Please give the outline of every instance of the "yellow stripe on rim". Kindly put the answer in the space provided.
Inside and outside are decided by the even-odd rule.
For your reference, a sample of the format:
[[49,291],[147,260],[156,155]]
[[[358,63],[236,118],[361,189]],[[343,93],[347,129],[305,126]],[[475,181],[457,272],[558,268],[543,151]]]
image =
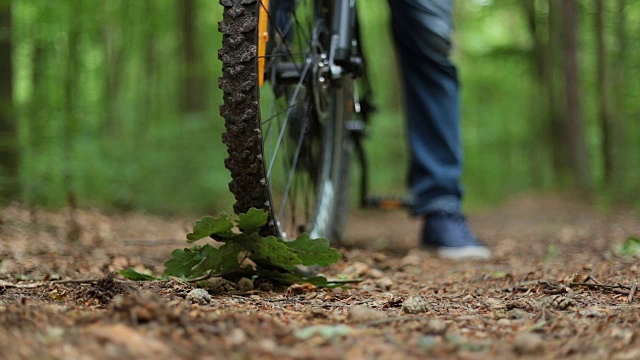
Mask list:
[[258,35],[258,76],[259,86],[262,86],[264,82],[264,75],[266,62],[265,54],[266,56],[266,45],[269,37],[268,34],[268,14],[267,10],[269,5],[269,0],[260,0],[261,5],[259,14]]

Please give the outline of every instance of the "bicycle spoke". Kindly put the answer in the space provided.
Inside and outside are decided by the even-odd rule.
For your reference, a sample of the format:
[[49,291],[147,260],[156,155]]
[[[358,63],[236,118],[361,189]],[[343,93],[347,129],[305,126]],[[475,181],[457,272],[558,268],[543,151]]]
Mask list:
[[[267,172],[267,178],[270,178],[271,172],[273,168],[278,151],[279,146],[282,142],[291,112],[291,109],[288,109],[285,120],[285,122],[282,127],[277,141],[276,146],[274,153],[269,161],[269,164]],[[292,96],[292,100],[290,102],[290,106],[295,103],[295,101],[302,87],[302,83],[305,76],[310,66],[310,63],[307,63],[304,68],[297,86]]]
[[263,125],[267,124],[275,118],[288,112],[292,110],[302,104],[299,102],[287,107],[283,110],[282,110],[275,114],[271,115],[266,119],[261,121],[261,125]]
[[284,192],[282,196],[282,200],[279,215],[280,218],[284,217],[284,213],[286,206],[290,188],[293,181],[295,175],[295,171],[301,150],[303,143],[307,123],[305,123],[305,126],[303,126],[298,137],[298,140],[296,150],[293,156],[291,167],[289,169],[287,181],[284,188]]

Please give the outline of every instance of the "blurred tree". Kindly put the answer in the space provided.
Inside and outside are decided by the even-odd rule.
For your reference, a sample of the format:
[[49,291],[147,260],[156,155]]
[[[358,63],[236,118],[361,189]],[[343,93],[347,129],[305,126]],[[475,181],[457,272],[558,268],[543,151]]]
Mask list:
[[564,125],[564,134],[568,148],[572,181],[582,188],[588,188],[592,187],[591,172],[585,138],[585,130],[582,105],[582,91],[579,77],[578,58],[578,26],[579,8],[577,0],[562,0],[561,4],[562,28],[562,60],[565,84],[564,91],[565,98]]
[[119,135],[122,127],[120,115],[121,111],[120,106],[122,101],[121,96],[121,88],[123,84],[124,67],[125,59],[122,29],[119,22],[124,16],[121,17],[121,8],[127,8],[109,0],[103,0],[102,8],[103,14],[103,20],[101,26],[102,43],[105,63],[104,80],[105,87],[103,100],[104,102],[106,118],[106,127],[112,134]]
[[180,107],[182,112],[187,113],[199,112],[205,110],[205,93],[202,86],[203,78],[201,75],[202,69],[201,61],[197,45],[196,16],[196,0],[179,0],[177,3],[179,7],[179,13],[181,17],[181,35],[183,63],[183,71],[181,99]]
[[609,185],[612,176],[614,157],[612,146],[613,122],[609,94],[609,86],[608,56],[605,41],[605,26],[604,21],[605,15],[604,0],[595,0],[596,4],[595,15],[596,45],[597,69],[598,96],[599,108],[599,121],[602,140],[601,143],[601,149],[603,160],[603,185]]
[[562,97],[560,96],[564,91],[564,82],[557,80],[560,78],[561,40],[561,22],[560,4],[554,0],[548,0],[548,25],[546,31],[547,36],[543,65],[545,69],[545,76],[544,80],[547,97],[549,129],[549,136],[552,142],[552,152],[554,183],[563,184],[568,176],[570,164],[564,126],[563,113],[564,109],[561,103]]
[[0,0],[0,159],[2,187],[0,189],[1,194],[3,198],[18,198],[17,190],[18,149],[15,114],[13,104],[13,76],[12,45],[12,21],[11,2],[8,0]]
[[[79,206],[134,207],[156,212],[209,211],[213,204],[231,202],[227,187],[229,176],[222,166],[226,153],[220,142],[210,140],[224,129],[216,108],[222,97],[215,80],[222,70],[215,51],[222,41],[216,25],[223,15],[219,3],[202,0],[65,0],[0,0],[2,27],[0,31],[0,132],[1,170],[4,175],[7,160],[20,161],[20,181],[15,183],[28,205],[57,207],[71,203],[69,193],[77,196]],[[638,51],[640,2],[625,0],[600,0],[604,13],[596,14],[596,0],[515,0],[493,1],[456,1],[456,60],[461,70],[463,121],[468,170],[464,178],[474,205],[485,205],[516,192],[534,188],[569,187],[571,178],[603,180],[605,135],[599,117],[598,67],[606,66],[609,97],[611,165],[607,188],[598,188],[600,192],[635,199],[640,178],[640,158],[632,146],[640,142],[640,123],[631,120],[639,117],[640,61],[634,54]],[[405,175],[393,166],[406,154],[404,140],[388,145],[386,133],[398,138],[404,137],[399,86],[394,59],[387,1],[361,1],[359,6],[372,84],[380,110],[372,121],[371,141],[366,145],[378,170],[372,180],[383,191],[395,191]],[[584,17],[580,29],[576,30],[578,19],[566,15],[566,6],[575,8],[577,2]],[[576,166],[587,151],[593,156],[593,167],[581,165]],[[20,141],[19,153],[7,146],[6,138]],[[596,33],[596,16],[602,16],[602,35]],[[572,43],[573,50],[565,57],[566,43]],[[598,57],[598,46],[610,52]],[[571,26],[572,38],[564,30]]]
[[614,185],[620,186],[624,183],[623,179],[626,174],[624,170],[627,166],[627,154],[625,150],[627,146],[627,132],[625,132],[627,112],[625,101],[625,96],[628,91],[628,87],[626,81],[625,70],[627,66],[626,61],[627,48],[626,19],[626,0],[619,0],[615,3],[617,7],[616,12],[615,33],[616,45],[612,67],[613,93],[612,91],[614,109],[613,114],[616,125],[612,132],[616,142],[612,145],[617,161],[613,165],[613,179]]
[[[154,6],[157,0],[146,0],[144,5],[147,16],[144,38],[145,47],[144,48],[144,67],[145,79],[148,85],[144,90],[143,95],[143,101],[145,109],[145,116],[139,119],[137,130],[142,131],[146,128],[148,120],[152,115],[154,111],[153,91],[156,80],[157,63],[156,59],[157,55],[156,52],[157,40],[156,31],[157,21],[156,19],[159,15]],[[139,133],[136,137],[142,137],[143,133]]]
[[73,173],[73,144],[76,139],[78,116],[76,112],[75,107],[77,100],[77,92],[81,75],[79,63],[79,40],[82,33],[81,23],[81,16],[73,16],[73,12],[83,13],[83,0],[70,0],[68,3],[68,10],[70,15],[66,30],[67,42],[65,89],[65,121],[63,131],[64,176],[64,182],[65,190],[68,199],[75,198],[74,180]]
[[552,81],[550,63],[547,59],[545,47],[547,43],[546,34],[548,29],[543,28],[549,25],[539,18],[536,8],[536,0],[526,0],[521,2],[525,15],[531,39],[532,45],[531,53],[528,57],[531,59],[535,98],[532,102],[532,117],[531,121],[533,135],[530,140],[532,157],[531,172],[532,182],[535,187],[542,188],[544,184],[543,173],[543,160],[545,152],[549,147],[551,142],[545,133],[545,129],[549,126],[549,121],[552,117],[551,111],[553,109],[550,103],[550,98],[545,96],[545,90],[551,87],[547,84]]

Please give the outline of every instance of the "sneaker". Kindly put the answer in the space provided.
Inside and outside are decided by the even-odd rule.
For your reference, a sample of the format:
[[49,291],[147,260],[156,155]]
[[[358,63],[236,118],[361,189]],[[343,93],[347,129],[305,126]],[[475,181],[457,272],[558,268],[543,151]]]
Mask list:
[[422,244],[427,250],[434,251],[440,258],[455,259],[490,259],[492,255],[491,250],[477,239],[475,237],[470,230],[465,217],[461,214],[457,212],[438,211],[428,214],[425,218],[422,233]]

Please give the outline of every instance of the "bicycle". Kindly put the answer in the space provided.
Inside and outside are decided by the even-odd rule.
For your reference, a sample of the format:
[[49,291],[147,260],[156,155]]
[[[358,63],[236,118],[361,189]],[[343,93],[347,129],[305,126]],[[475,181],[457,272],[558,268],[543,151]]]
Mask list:
[[236,199],[234,211],[241,214],[252,207],[266,210],[270,220],[261,233],[289,238],[306,231],[314,238],[321,237],[339,240],[344,230],[348,211],[351,176],[351,160],[355,154],[361,168],[360,191],[360,205],[393,208],[410,206],[409,202],[396,199],[373,198],[368,195],[366,158],[362,143],[370,115],[375,109],[371,102],[372,92],[360,40],[360,29],[354,0],[220,0],[224,10],[219,30],[223,35],[223,45],[218,54],[223,64],[223,76],[218,80],[224,99],[220,112],[225,121],[226,133],[222,136],[229,152],[225,164],[232,177],[229,187]]

